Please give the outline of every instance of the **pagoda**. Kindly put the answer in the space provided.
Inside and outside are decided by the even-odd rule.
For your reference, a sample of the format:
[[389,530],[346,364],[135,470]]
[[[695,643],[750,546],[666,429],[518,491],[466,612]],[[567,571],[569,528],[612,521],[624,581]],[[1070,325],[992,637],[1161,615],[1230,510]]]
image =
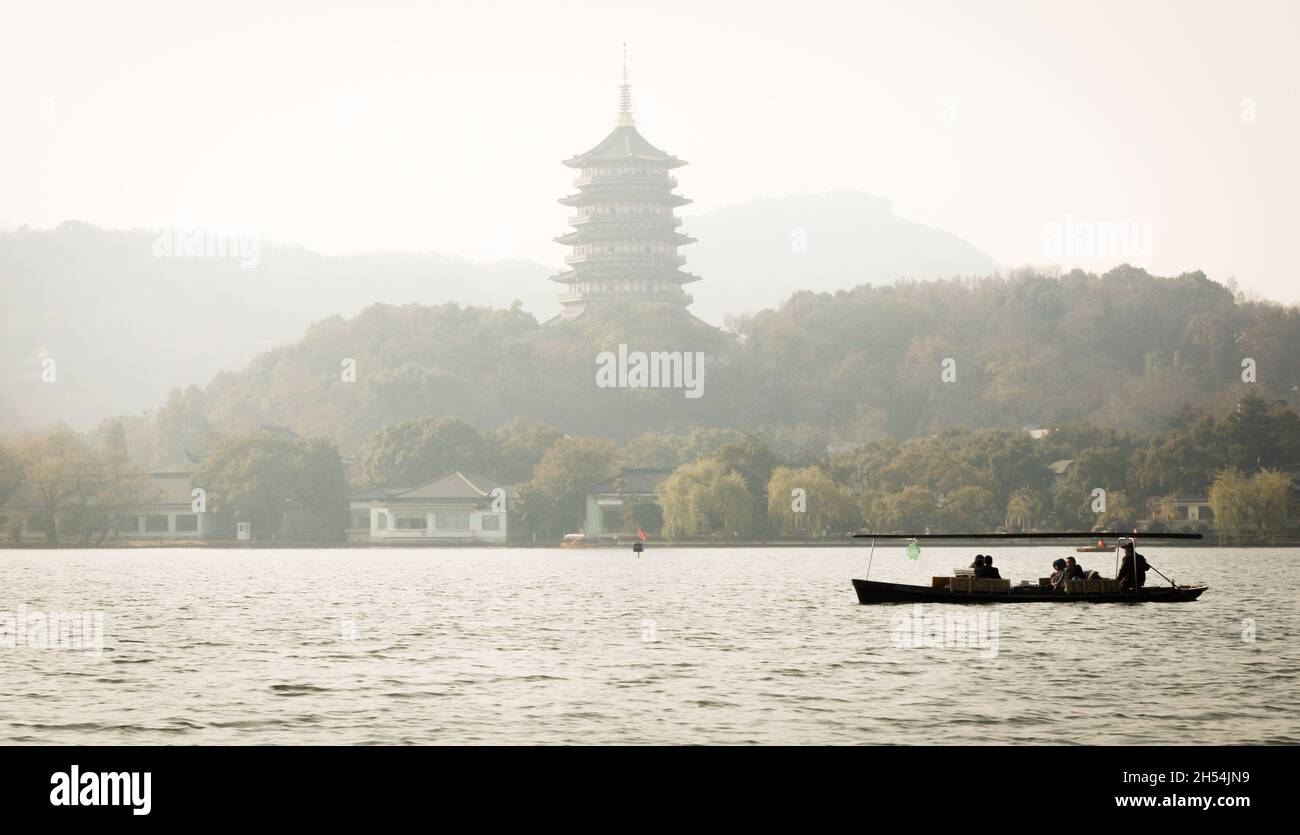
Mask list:
[[625,54],[616,126],[597,146],[562,163],[580,172],[573,182],[578,191],[558,201],[575,210],[568,220],[574,230],[554,240],[572,248],[565,261],[571,268],[550,279],[565,285],[559,296],[564,320],[578,316],[590,305],[607,302],[646,301],[669,303],[685,307],[694,299],[682,287],[700,278],[679,269],[686,263],[676,248],[696,240],[676,230],[682,223],[673,210],[692,201],[673,193],[678,181],[669,172],[687,163],[654,147],[637,131],[633,117]]

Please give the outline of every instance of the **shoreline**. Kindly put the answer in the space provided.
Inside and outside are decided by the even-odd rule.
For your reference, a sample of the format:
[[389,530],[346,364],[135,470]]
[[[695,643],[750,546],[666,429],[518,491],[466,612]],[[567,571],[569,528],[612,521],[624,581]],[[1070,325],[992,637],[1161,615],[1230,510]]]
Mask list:
[[[267,550],[272,549],[297,550],[431,550],[512,550],[516,549],[569,551],[606,550],[631,551],[632,543],[588,545],[576,548],[565,547],[557,543],[427,543],[405,542],[382,543],[280,541],[261,541],[185,540],[159,541],[140,540],[90,545],[75,543],[29,543],[0,545],[0,553],[39,550],[74,550],[97,551],[158,549],[182,550],[191,549]],[[645,542],[646,549],[758,549],[845,548],[868,549],[872,548],[870,539],[854,540],[833,539],[821,541],[759,541],[713,542],[707,541]],[[1277,549],[1282,548],[1300,548],[1300,540],[1289,540],[1276,543],[1219,543],[1212,540],[1178,542],[1173,548]],[[927,545],[926,548],[967,548],[984,549],[990,547],[988,540],[951,540],[939,545]],[[1042,548],[1042,543],[1008,541],[996,543],[996,548]],[[906,548],[906,541],[892,540],[886,543],[876,543],[877,550]],[[1080,553],[1113,554],[1112,550]],[[1074,551],[1074,546],[1063,546],[1064,550]]]

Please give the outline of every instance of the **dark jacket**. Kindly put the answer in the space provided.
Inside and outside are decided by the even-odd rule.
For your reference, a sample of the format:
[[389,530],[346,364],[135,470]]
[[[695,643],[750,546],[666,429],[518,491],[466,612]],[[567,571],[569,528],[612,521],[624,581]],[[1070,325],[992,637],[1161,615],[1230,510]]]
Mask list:
[[1086,579],[1087,574],[1081,566],[1077,562],[1073,567],[1067,566],[1065,570],[1065,580]]
[[1132,560],[1126,553],[1122,560],[1118,575],[1119,585],[1122,589],[1143,587],[1145,581],[1146,573],[1149,566],[1143,555],[1135,551]]
[[974,577],[983,578],[1002,579],[1000,573],[996,566],[982,566],[975,569]]

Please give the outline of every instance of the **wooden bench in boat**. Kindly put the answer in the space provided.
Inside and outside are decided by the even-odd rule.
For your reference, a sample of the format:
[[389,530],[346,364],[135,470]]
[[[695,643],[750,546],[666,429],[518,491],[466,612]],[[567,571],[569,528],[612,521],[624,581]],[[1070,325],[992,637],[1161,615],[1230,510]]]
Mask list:
[[947,578],[932,578],[932,587],[943,587],[934,585],[936,580],[947,579],[946,587],[953,593],[968,594],[1009,594],[1011,587],[1009,579],[980,578],[964,576]]
[[[931,587],[935,589],[946,589],[953,593],[968,594],[1011,594],[1011,581],[1007,579],[978,578],[967,576],[932,576]],[[1113,594],[1119,592],[1119,582],[1114,579],[1101,578],[1095,579],[1069,581],[1062,593],[1074,595]],[[1038,585],[1039,590],[1050,588],[1050,579],[1040,577]]]

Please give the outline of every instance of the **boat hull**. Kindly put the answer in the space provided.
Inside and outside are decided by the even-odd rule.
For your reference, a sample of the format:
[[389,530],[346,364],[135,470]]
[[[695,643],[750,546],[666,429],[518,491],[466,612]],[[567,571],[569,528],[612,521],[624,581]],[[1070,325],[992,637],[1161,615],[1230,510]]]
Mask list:
[[1021,587],[998,593],[976,592],[954,592],[949,589],[852,579],[860,604],[899,603],[1126,603],[1149,602],[1188,602],[1196,599],[1209,587],[1204,585],[1180,586],[1148,586],[1134,590],[1106,593],[1069,593],[1036,587]]

